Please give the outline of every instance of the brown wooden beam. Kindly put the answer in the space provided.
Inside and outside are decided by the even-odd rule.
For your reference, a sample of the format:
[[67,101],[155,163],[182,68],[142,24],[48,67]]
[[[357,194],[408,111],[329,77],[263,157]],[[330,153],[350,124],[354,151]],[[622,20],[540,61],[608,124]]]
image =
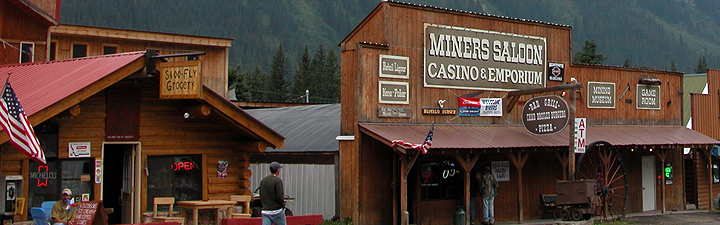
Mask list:
[[190,114],[191,116],[198,117],[205,117],[209,116],[212,112],[213,110],[211,106],[206,104],[197,104],[195,105],[191,105],[183,107],[183,111]]
[[508,97],[518,96],[532,94],[536,94],[550,92],[560,91],[574,89],[578,89],[583,87],[583,83],[576,83],[572,84],[565,84],[553,86],[524,90],[512,91],[508,92]]
[[463,224],[470,225],[470,218],[469,213],[471,213],[469,209],[470,207],[470,174],[472,169],[480,156],[479,154],[472,155],[468,154],[464,157],[456,152],[453,152],[452,155],[461,166],[464,171],[465,178],[464,187],[464,202],[466,214],[466,218]]
[[522,183],[522,169],[529,156],[529,153],[523,153],[519,152],[515,154],[511,153],[506,153],[516,167],[518,171],[518,208],[518,223],[521,224],[524,222],[523,213],[524,213],[523,206],[523,191],[524,189]]
[[268,146],[265,142],[261,141],[256,141],[254,142],[242,142],[241,145],[237,146],[237,147],[240,151],[249,152],[264,152]]

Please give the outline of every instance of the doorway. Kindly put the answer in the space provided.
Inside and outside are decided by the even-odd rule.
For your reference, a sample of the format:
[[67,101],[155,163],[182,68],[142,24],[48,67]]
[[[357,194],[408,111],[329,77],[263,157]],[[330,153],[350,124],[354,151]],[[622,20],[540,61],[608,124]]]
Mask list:
[[102,191],[104,208],[113,208],[113,213],[108,214],[108,224],[127,224],[134,223],[135,207],[135,187],[134,183],[135,179],[134,167],[135,169],[136,144],[109,144],[105,143],[103,150],[103,180]]
[[643,211],[651,211],[656,209],[656,187],[655,183],[656,178],[655,176],[656,172],[655,167],[655,156],[642,156],[642,189],[643,207]]

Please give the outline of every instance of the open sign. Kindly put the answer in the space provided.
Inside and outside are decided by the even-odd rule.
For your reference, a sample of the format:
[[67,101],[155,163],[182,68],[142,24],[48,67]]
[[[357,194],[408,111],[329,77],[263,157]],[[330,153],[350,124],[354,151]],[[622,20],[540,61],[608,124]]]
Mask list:
[[186,170],[184,171],[191,170],[192,170],[196,168],[193,162],[177,162],[172,165],[172,169],[175,171]]

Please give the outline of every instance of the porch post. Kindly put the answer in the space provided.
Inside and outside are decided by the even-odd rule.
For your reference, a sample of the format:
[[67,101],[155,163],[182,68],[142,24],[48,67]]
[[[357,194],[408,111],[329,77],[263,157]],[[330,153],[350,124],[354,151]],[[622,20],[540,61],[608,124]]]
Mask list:
[[453,155],[458,163],[460,164],[463,169],[465,173],[464,192],[464,206],[466,213],[465,225],[470,225],[470,218],[469,214],[471,213],[469,209],[470,209],[470,173],[480,156],[479,154],[472,156],[469,154],[463,157],[456,152],[454,152]]
[[523,207],[523,201],[524,197],[523,196],[522,173],[522,169],[530,153],[517,152],[517,156],[512,153],[507,153],[509,157],[515,166],[518,170],[518,223],[521,224],[524,222],[523,213],[524,212]]

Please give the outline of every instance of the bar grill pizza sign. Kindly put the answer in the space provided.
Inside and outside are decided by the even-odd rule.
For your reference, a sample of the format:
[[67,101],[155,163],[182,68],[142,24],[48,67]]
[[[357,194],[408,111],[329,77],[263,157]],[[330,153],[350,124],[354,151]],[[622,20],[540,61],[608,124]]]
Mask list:
[[567,125],[569,120],[568,115],[568,104],[563,98],[553,95],[549,95],[545,96],[541,96],[533,98],[526,102],[522,111],[522,121],[524,126],[530,133],[540,135],[551,134],[555,134],[563,130]]

